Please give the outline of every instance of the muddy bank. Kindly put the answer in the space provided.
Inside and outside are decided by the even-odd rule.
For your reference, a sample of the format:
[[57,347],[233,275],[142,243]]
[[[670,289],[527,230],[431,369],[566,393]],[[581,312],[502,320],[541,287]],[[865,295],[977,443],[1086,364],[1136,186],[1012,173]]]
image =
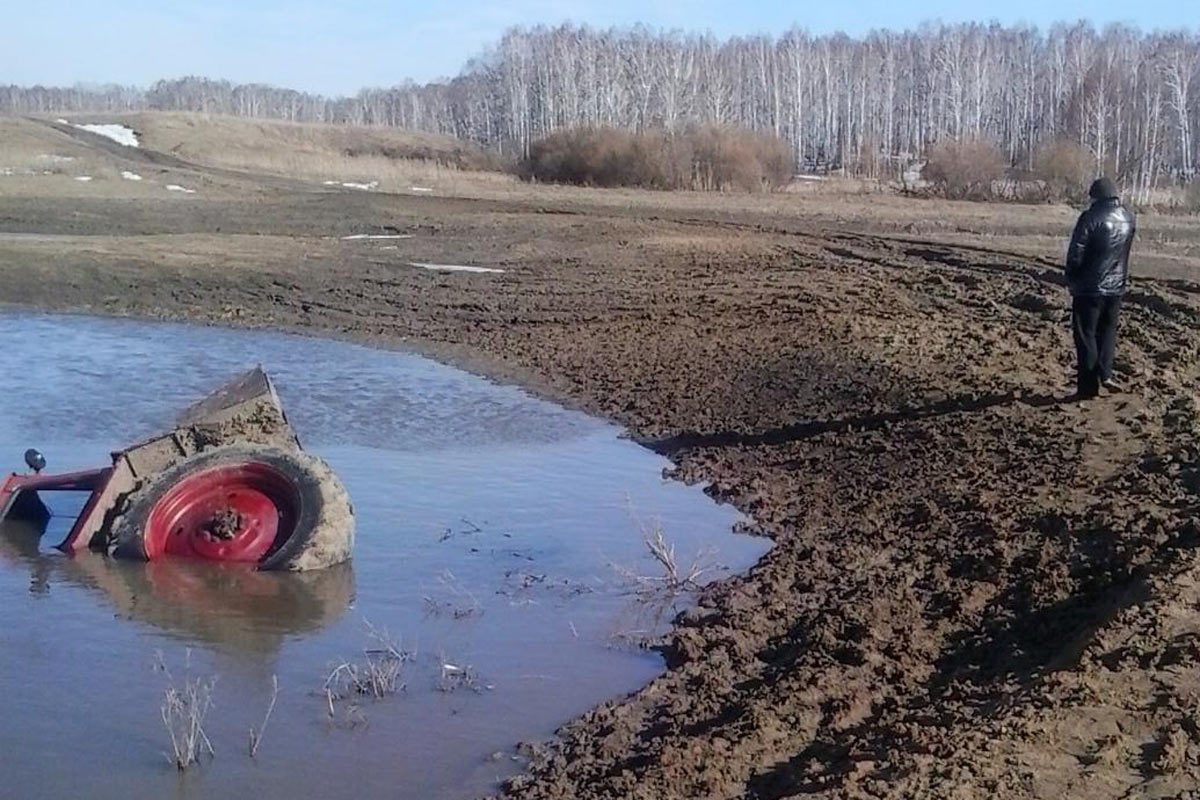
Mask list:
[[[533,751],[528,775],[508,784],[509,797],[1079,797],[1168,796],[1200,785],[1196,603],[1200,510],[1200,449],[1196,445],[1200,288],[1184,280],[1140,280],[1125,305],[1118,367],[1129,392],[1082,407],[1065,401],[1072,367],[1065,295],[1053,252],[1032,256],[812,225],[642,218],[603,211],[559,215],[512,204],[315,196],[205,205],[201,218],[122,206],[93,210],[128,235],[109,242],[11,242],[0,248],[0,302],[308,330],[452,353],[501,376],[516,376],[627,426],[634,436],[671,457],[681,480],[712,482],[710,494],[744,509],[779,544],[751,572],[712,589],[663,644],[671,669],[635,696],[597,708],[564,728],[559,743]],[[399,250],[353,246],[324,236],[390,230],[417,234]],[[434,274],[407,266],[413,260],[505,268],[503,275]],[[46,206],[33,230],[55,234],[70,209]]]

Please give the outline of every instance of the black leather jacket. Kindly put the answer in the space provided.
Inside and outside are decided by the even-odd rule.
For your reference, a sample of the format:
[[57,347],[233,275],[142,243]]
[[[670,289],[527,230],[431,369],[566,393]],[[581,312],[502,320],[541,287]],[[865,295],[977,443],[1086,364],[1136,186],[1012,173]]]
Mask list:
[[1130,252],[1136,230],[1136,221],[1133,213],[1120,203],[1118,198],[1097,201],[1079,217],[1069,246],[1066,264],[1066,280],[1072,296],[1120,296],[1126,292],[1129,270],[1128,265]]

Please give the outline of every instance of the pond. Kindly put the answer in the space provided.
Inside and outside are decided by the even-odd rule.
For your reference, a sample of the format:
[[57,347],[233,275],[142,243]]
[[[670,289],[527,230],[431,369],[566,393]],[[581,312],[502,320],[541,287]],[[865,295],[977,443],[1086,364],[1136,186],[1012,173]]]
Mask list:
[[[75,316],[0,313],[0,370],[7,390],[0,395],[0,470],[17,470],[25,447],[39,447],[53,473],[104,465],[110,452],[170,426],[176,413],[237,372],[258,363],[268,369],[305,447],[327,460],[343,479],[356,509],[358,539],[351,564],[301,575],[233,571],[188,562],[122,563],[87,553],[70,558],[54,550],[79,506],[62,496],[48,498],[54,515],[43,539],[11,525],[0,534],[0,768],[6,791],[28,800],[86,795],[93,798],[235,796],[296,800],[353,794],[357,797],[467,798],[488,792],[520,766],[512,756],[516,742],[549,738],[557,726],[601,701],[637,690],[662,669],[660,657],[635,645],[668,622],[672,608],[636,596],[637,577],[663,574],[644,546],[644,534],[659,525],[684,568],[699,558],[712,578],[746,568],[766,551],[765,541],[731,533],[737,512],[712,503],[700,489],[662,480],[665,460],[626,440],[609,424],[415,355],[293,335]],[[190,680],[211,684],[212,705],[203,724],[217,755],[181,774],[165,758],[171,746],[159,712],[166,689]],[[406,654],[397,693],[380,698],[348,696],[331,706],[322,685],[340,663],[360,663],[385,638]],[[278,696],[256,758],[247,755],[249,730],[261,724],[277,680]]]

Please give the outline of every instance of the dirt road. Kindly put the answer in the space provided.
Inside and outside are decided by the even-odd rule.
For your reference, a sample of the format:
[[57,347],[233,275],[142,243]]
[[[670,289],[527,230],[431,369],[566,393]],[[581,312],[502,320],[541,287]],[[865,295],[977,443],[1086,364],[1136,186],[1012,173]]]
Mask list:
[[[1171,278],[1141,279],[1126,299],[1117,367],[1129,392],[1082,406],[1067,401],[1072,362],[1056,248],[1018,249],[795,214],[713,213],[670,205],[655,214],[611,204],[546,206],[539,200],[460,200],[267,185],[220,174],[209,194],[163,201],[84,196],[0,196],[0,303],[310,330],[417,347],[612,417],[675,463],[681,480],[710,482],[710,494],[747,512],[777,545],[750,573],[711,588],[663,644],[671,669],[640,693],[596,709],[563,729],[559,743],[532,751],[530,774],[510,782],[506,796],[525,798],[1044,797],[1174,796],[1200,787],[1200,616],[1200,446],[1197,442],[1200,285],[1180,278],[1198,265],[1176,265]],[[487,266],[503,273],[442,273],[411,266],[412,262]],[[342,240],[361,233],[414,238]]]

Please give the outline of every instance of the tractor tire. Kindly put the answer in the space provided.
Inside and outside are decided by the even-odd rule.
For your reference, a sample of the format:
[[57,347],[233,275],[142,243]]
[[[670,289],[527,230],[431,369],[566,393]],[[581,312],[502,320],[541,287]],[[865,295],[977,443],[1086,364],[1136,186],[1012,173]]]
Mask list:
[[[354,536],[353,507],[343,486],[325,462],[306,453],[275,448],[233,445],[214,448],[184,459],[133,492],[109,539],[109,554],[120,559],[153,560],[172,553],[219,561],[252,561],[259,570],[303,571],[327,567],[350,559]],[[214,504],[231,507],[213,514]]]

